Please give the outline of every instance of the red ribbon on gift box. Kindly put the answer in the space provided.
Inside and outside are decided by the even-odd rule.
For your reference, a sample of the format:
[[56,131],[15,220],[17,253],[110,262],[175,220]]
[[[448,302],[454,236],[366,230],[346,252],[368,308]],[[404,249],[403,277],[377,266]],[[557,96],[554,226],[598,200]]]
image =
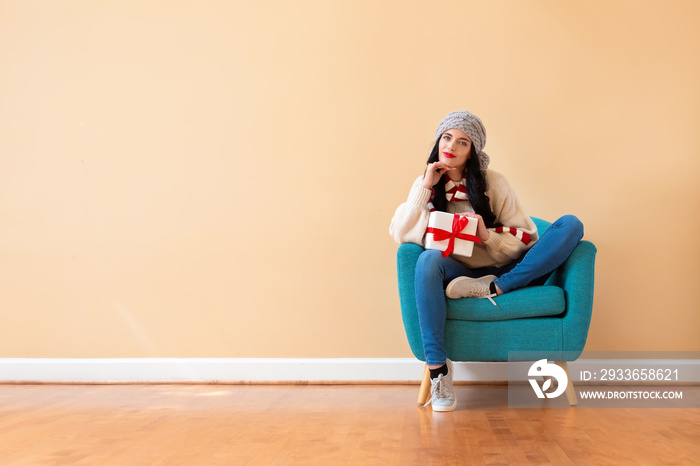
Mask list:
[[426,233],[433,233],[433,241],[442,241],[446,239],[449,239],[448,245],[445,251],[442,252],[442,256],[446,257],[454,251],[454,246],[455,238],[471,241],[481,244],[480,239],[476,236],[464,233],[461,233],[467,226],[469,222],[469,218],[456,215],[453,217],[452,231],[448,231],[436,228],[430,227],[427,228]]

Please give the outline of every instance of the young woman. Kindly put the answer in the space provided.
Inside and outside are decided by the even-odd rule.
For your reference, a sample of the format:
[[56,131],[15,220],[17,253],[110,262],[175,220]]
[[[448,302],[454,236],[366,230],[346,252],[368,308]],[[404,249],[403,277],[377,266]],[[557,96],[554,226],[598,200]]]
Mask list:
[[489,157],[483,150],[486,135],[481,119],[466,111],[450,112],[438,125],[435,144],[428,159],[426,172],[417,178],[410,191],[407,201],[398,207],[391,222],[390,233],[398,244],[410,242],[424,246],[429,214],[434,210],[456,213],[477,219],[477,235],[482,244],[475,242],[472,257],[453,256],[443,257],[441,251],[426,249],[418,259],[415,278],[416,299],[426,361],[431,373],[431,403],[434,411],[453,411],[457,405],[453,387],[453,366],[446,353],[444,339],[446,316],[446,295],[450,298],[474,297],[491,299],[502,294],[523,287],[543,284],[552,272],[566,260],[583,235],[583,225],[575,216],[567,215],[554,222],[539,239],[535,224],[524,210],[505,178],[501,174],[488,169]]

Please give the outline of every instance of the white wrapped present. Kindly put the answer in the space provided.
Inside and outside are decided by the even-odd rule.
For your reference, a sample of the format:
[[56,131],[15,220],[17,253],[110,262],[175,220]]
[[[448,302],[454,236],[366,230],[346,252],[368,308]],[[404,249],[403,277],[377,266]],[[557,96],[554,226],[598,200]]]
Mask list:
[[426,233],[425,247],[428,249],[434,249],[443,251],[442,256],[446,257],[451,254],[466,257],[471,257],[473,249],[474,242],[482,243],[476,235],[478,220],[475,218],[465,216],[458,214],[451,214],[439,211],[435,211],[430,214],[428,226]]

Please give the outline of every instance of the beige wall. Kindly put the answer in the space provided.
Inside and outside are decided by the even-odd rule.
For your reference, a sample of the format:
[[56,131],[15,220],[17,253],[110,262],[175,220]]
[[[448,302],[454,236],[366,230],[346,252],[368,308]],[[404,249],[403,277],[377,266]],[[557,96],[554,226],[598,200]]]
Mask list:
[[387,233],[391,215],[423,168],[437,122],[450,110],[468,109],[483,117],[493,168],[506,174],[530,214],[550,219],[575,212],[586,224],[586,238],[598,246],[595,307],[587,350],[700,350],[699,252],[700,96],[700,6],[694,2],[472,2],[276,1],[262,2],[22,2],[1,0],[0,15],[0,357],[410,357],[400,318],[395,272],[395,245]]

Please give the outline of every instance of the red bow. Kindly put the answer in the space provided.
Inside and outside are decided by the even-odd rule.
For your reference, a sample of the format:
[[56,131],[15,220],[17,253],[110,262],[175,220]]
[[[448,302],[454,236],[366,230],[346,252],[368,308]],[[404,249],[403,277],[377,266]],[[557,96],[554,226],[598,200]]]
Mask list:
[[448,245],[445,251],[442,252],[442,256],[446,257],[454,251],[454,246],[455,238],[472,241],[481,244],[480,239],[476,236],[468,234],[460,233],[462,231],[466,228],[469,222],[469,218],[457,215],[454,215],[452,227],[452,232],[431,227],[427,228],[426,233],[433,233],[433,241],[442,241],[446,239],[449,239]]

